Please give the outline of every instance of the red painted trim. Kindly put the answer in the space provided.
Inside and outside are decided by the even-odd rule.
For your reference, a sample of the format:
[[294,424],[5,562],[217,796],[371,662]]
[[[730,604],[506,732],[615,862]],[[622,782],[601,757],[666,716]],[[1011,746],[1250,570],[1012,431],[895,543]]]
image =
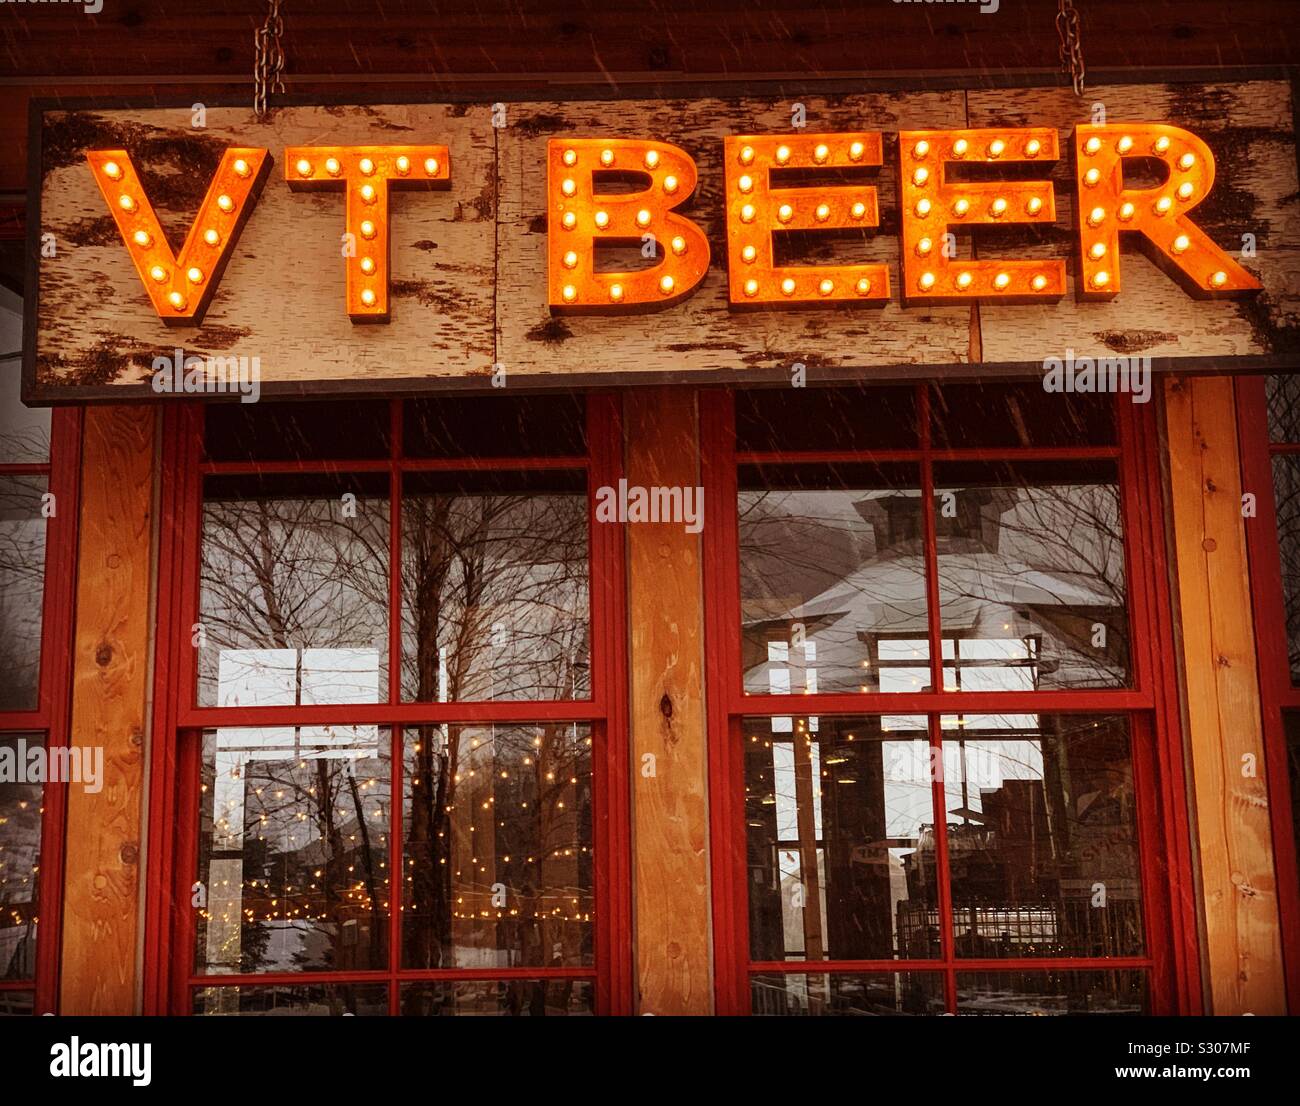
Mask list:
[[[589,465],[586,457],[559,456],[553,457],[422,459],[389,457],[391,458],[358,460],[338,459],[300,461],[294,460],[255,462],[203,462],[197,466],[201,475],[333,474],[388,472],[396,466],[408,472],[444,472],[519,471],[582,469]],[[395,441],[399,441],[401,430],[399,426],[393,432]]]
[[1288,1007],[1292,1014],[1300,1010],[1300,874],[1298,870],[1283,709],[1300,709],[1300,694],[1291,681],[1276,503],[1271,456],[1296,454],[1300,443],[1271,443],[1264,377],[1239,377],[1235,382],[1243,490],[1256,494],[1256,517],[1245,520],[1262,710],[1266,781],[1271,819]]
[[[593,698],[588,701],[421,703],[401,702],[401,479],[405,472],[550,469],[587,470],[591,485],[616,485],[622,470],[622,439],[617,396],[591,394],[587,400],[589,457],[426,460],[401,459],[402,407],[398,399],[390,402],[391,453],[388,459],[372,462],[202,463],[202,418],[199,406],[166,408],[164,437],[163,508],[155,709],[146,939],[146,1012],[189,1014],[195,987],[382,981],[389,986],[389,1012],[399,1012],[399,983],[424,980],[567,978],[596,980],[596,1012],[618,1014],[632,1011],[629,759],[626,714],[626,599],[622,527],[595,523],[593,495],[589,517],[591,633]],[[401,873],[402,728],[428,722],[586,721],[592,724],[594,882],[594,968],[543,968],[402,970],[401,965],[401,884],[396,882],[390,899],[389,960],[387,969],[357,973],[318,972],[207,976],[193,975],[194,914],[189,897],[197,866],[202,729],[215,727],[344,722],[385,725],[392,728],[390,871]],[[196,650],[191,645],[191,626],[198,621],[203,476],[209,474],[382,471],[390,476],[388,693],[383,703],[322,707],[218,708],[197,706]]]
[[397,979],[390,970],[323,972],[271,972],[259,974],[194,975],[185,980],[186,989],[234,986],[259,986],[327,984],[389,984],[394,992],[401,983],[416,982],[545,978],[550,979],[598,979],[598,969],[527,967],[508,968],[456,969],[429,969],[402,971]]
[[930,959],[782,961],[757,961],[750,964],[751,974],[815,974],[844,972],[863,973],[920,971],[941,972],[1012,972],[1022,965],[1029,970],[1102,970],[1151,969],[1153,960],[1140,957],[1084,958],[1018,958],[994,959],[957,957],[951,960]]
[[929,402],[927,398],[919,400],[921,448],[917,449],[904,449],[873,451],[834,450],[804,451],[789,453],[766,451],[737,451],[734,459],[736,464],[829,463],[850,463],[862,461],[868,455],[872,462],[973,461],[1016,462],[1024,461],[1114,459],[1120,456],[1120,447],[1026,447],[1004,448],[928,449],[930,436],[928,418]]
[[[1132,968],[1148,972],[1153,1013],[1200,1013],[1200,996],[1186,791],[1182,767],[1172,618],[1155,412],[1131,403],[1117,403],[1118,445],[1111,447],[930,451],[927,385],[918,385],[921,449],[881,452],[735,453],[732,396],[722,391],[703,394],[706,431],[702,436],[706,497],[714,505],[714,524],[705,531],[704,564],[712,595],[706,605],[708,651],[711,832],[713,854],[715,975],[719,1013],[749,1013],[748,977],[759,972],[894,971],[926,970],[944,973],[948,1008],[955,1011],[957,974],[964,971],[1105,970]],[[942,782],[934,783],[936,846],[940,869],[941,961],[749,962],[743,764],[737,723],[742,715],[922,713],[929,715],[931,744],[940,743],[939,714],[968,712],[993,713],[1013,711],[1115,713],[1128,715],[1138,804],[1138,843],[1142,868],[1146,957],[968,960],[955,957]],[[926,512],[924,516],[933,691],[903,694],[747,695],[742,688],[736,481],[736,465],[898,460],[918,463]],[[1016,460],[1118,458],[1130,640],[1130,686],[1115,689],[1039,692],[945,692],[943,688],[936,527],[933,511],[933,463],[945,460]]]

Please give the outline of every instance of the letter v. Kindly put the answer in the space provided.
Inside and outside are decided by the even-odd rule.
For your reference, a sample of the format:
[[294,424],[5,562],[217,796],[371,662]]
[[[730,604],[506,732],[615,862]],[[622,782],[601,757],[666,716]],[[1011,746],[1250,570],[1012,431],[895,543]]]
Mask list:
[[124,149],[91,150],[85,153],[96,181],[110,209],[154,309],[166,325],[199,325],[237,238],[268,175],[270,160],[267,149],[230,147],[225,151],[179,256],[174,255],[128,153]]

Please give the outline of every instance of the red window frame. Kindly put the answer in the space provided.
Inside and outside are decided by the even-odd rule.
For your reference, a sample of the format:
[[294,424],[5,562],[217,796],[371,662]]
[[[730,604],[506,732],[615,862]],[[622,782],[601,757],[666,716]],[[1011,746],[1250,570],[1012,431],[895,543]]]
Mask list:
[[[192,992],[212,985],[383,984],[388,987],[388,1014],[399,1014],[399,984],[412,982],[565,978],[586,978],[594,985],[596,1015],[631,1012],[629,796],[626,708],[624,555],[621,530],[595,522],[595,488],[616,484],[623,468],[620,406],[611,394],[586,395],[587,455],[451,459],[407,458],[402,453],[403,399],[388,400],[391,439],[388,459],[364,461],[343,458],[279,462],[214,462],[203,460],[203,405],[190,403],[167,408],[163,426],[162,542],[160,552],[149,869],[146,914],[144,1012],[190,1015]],[[594,963],[589,968],[401,969],[400,909],[389,909],[389,966],[381,970],[198,975],[193,972],[194,913],[190,901],[197,860],[201,732],[215,726],[370,724],[391,728],[392,822],[389,838],[389,871],[402,871],[402,729],[423,723],[590,722],[596,753],[593,757]],[[387,473],[390,494],[388,696],[386,703],[311,707],[198,707],[195,649],[190,646],[191,626],[199,621],[199,565],[203,476],[220,473],[306,473]],[[462,702],[402,702],[401,697],[401,480],[403,473],[535,469],[583,469],[588,475],[592,698],[584,700]]]
[[[55,515],[47,520],[37,705],[33,710],[0,712],[0,732],[43,733],[48,748],[66,747],[70,741],[71,680],[77,559],[76,552],[82,421],[80,409],[55,407],[51,412],[50,451],[46,462],[0,464],[0,476],[43,476],[55,498]],[[35,980],[0,980],[0,991],[35,991],[34,1013],[57,1013],[61,943],[61,915],[68,783],[44,784],[40,858],[39,919]]]
[[1288,1006],[1292,1013],[1300,1009],[1300,885],[1292,811],[1284,716],[1289,711],[1300,712],[1300,690],[1291,681],[1272,461],[1275,456],[1300,456],[1300,442],[1271,442],[1265,377],[1239,377],[1235,383],[1239,444],[1244,492],[1256,494],[1255,517],[1245,521],[1261,700],[1266,780],[1273,835],[1275,872],[1281,920],[1282,946]]
[[[1155,405],[1116,401],[1118,439],[1114,445],[1017,449],[936,449],[930,444],[930,386],[917,383],[919,449],[741,453],[736,450],[734,391],[713,391],[702,398],[701,413],[705,497],[716,506],[704,545],[708,655],[711,837],[717,1012],[730,1015],[750,1014],[750,975],[941,971],[947,1011],[955,1012],[957,972],[1138,968],[1147,972],[1151,1014],[1197,1014],[1202,1007],[1191,879],[1191,861],[1165,541]],[[754,962],[750,960],[744,805],[744,759],[740,722],[745,715],[817,715],[927,714],[932,748],[941,745],[939,714],[1027,710],[1037,713],[1124,713],[1129,719],[1135,790],[1139,796],[1138,843],[1143,886],[1146,956],[1136,957],[991,960],[956,958],[948,876],[941,878],[938,899],[943,954],[940,960],[800,961]],[[1017,692],[942,691],[942,652],[932,644],[940,638],[934,514],[926,511],[927,584],[932,682],[938,692],[771,695],[745,694],[742,685],[737,468],[745,462],[896,460],[922,464],[922,500],[933,502],[932,460],[1004,461],[1067,457],[1111,458],[1117,462],[1124,525],[1132,682],[1124,689]],[[946,870],[946,828],[936,820],[938,865]],[[934,782],[935,810],[944,809],[943,781]]]

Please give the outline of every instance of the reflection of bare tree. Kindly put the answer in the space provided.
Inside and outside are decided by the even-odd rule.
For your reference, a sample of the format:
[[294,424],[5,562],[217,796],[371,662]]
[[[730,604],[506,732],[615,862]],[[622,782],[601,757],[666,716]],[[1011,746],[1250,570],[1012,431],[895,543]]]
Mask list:
[[[581,963],[590,923],[590,729],[558,726],[498,728],[483,742],[464,727],[425,726],[407,736],[407,857],[418,861],[404,871],[406,966],[450,966],[460,949],[505,950],[511,964]],[[457,477],[433,488],[412,476],[403,507],[403,698],[425,701],[580,698],[590,693],[586,494],[569,479],[539,491]],[[364,483],[323,477],[267,478],[256,488],[213,481],[205,504],[201,617],[210,646],[199,654],[204,702],[273,703],[374,701],[364,679],[341,696],[309,664],[304,650],[334,650],[368,656],[383,672],[387,658],[389,531],[386,501]],[[368,741],[366,726],[271,731],[218,731],[218,735],[265,734],[292,741],[292,752],[253,751],[247,763],[248,834],[242,842],[240,969],[280,966],[259,927],[278,926],[290,916],[316,923],[298,958],[299,968],[382,965],[392,883],[384,871],[389,813],[375,822],[368,787],[387,788],[387,775],[347,757]],[[483,919],[481,899],[494,884],[505,884],[510,907]],[[355,932],[365,951],[343,941],[346,923],[360,921],[359,910],[368,917]],[[540,915],[562,900],[569,905],[563,917],[547,922]],[[481,908],[471,926],[464,908],[467,895]],[[345,491],[356,493],[355,512],[346,510]],[[292,663],[297,685],[282,686]]]
[[[1128,663],[1122,523],[1113,475],[1042,473],[1009,465],[972,473],[972,482],[938,489],[934,509],[947,685],[962,686],[960,666],[980,667],[978,689],[1027,690],[1026,675],[1034,686],[1112,686],[1126,682]],[[774,682],[803,672],[808,690],[915,689],[928,685],[928,626],[921,498],[917,487],[863,486],[861,474],[846,477],[829,465],[817,474],[803,473],[804,487],[742,490],[740,500],[742,596],[744,601],[746,687],[756,691],[803,690]],[[898,680],[892,687],[883,682],[892,664]]]
[[[386,636],[388,596],[388,513],[386,500],[356,496],[355,511],[343,496],[361,490],[347,482],[319,481],[304,495],[211,499],[205,504],[200,621],[210,642],[226,647],[260,649],[354,649],[372,651],[381,673],[386,669]],[[202,702],[215,702],[217,650],[200,651]]]
[[403,501],[404,697],[421,701],[582,698],[588,694],[587,621],[587,529],[585,496],[570,494],[471,494],[451,492],[410,495]]
[[[1300,458],[1293,455],[1274,455],[1272,462],[1274,490],[1290,669],[1293,681],[1300,682]],[[1300,376],[1278,375],[1266,378],[1269,438],[1276,443],[1300,444]]]
[[[43,803],[43,786],[38,783],[0,782],[0,980],[31,979],[35,973],[39,904],[39,882]],[[40,735],[0,735],[0,744],[15,757],[41,744]]]
[[[940,548],[939,566],[942,605],[1002,605],[1010,610],[1015,636],[1045,640],[1049,645],[1039,653],[1035,686],[1117,685],[1126,682],[1128,649],[1122,524],[1118,488],[1111,482],[1017,481],[1021,474],[1011,465],[999,470],[1006,483],[953,490],[957,510],[947,550]],[[942,489],[936,507],[940,533],[944,533]]]
[[20,710],[35,708],[39,669],[46,534],[46,525],[41,513],[41,498],[46,488],[44,477],[0,476],[0,670],[5,674],[0,683],[0,710]]

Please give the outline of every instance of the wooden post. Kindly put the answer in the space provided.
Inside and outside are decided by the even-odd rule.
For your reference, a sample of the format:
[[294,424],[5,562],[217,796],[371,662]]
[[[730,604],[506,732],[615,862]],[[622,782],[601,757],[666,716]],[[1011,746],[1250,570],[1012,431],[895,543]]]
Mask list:
[[1219,377],[1169,378],[1165,387],[1167,433],[1190,759],[1193,783],[1205,940],[1202,952],[1209,1010],[1214,1015],[1286,1014],[1279,911],[1266,783],[1261,710],[1251,609],[1234,394],[1231,378]]
[[[627,528],[630,646],[630,729],[633,781],[634,915],[639,1013],[708,1015],[712,1012],[713,992],[710,940],[706,726],[703,693],[704,654],[700,535],[689,533],[682,522],[629,522]],[[695,488],[700,484],[698,424],[695,391],[684,387],[649,387],[629,390],[625,397],[626,469],[629,488]],[[705,524],[717,524],[726,518],[727,505],[705,504]]]
[[96,794],[71,784],[68,791],[60,1013],[74,1015],[127,1015],[136,1013],[145,731],[149,693],[155,427],[156,412],[151,407],[88,408],[85,416],[75,621],[70,745],[103,747],[103,787]]

